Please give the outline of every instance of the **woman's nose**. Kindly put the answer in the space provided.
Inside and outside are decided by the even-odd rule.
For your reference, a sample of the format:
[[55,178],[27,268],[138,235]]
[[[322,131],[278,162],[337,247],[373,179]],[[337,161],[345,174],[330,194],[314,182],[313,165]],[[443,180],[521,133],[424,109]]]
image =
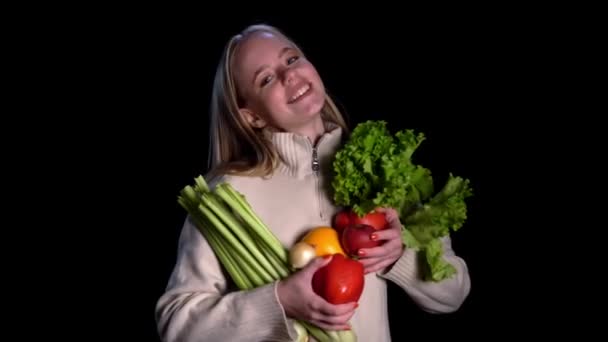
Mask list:
[[289,68],[285,70],[284,75],[284,81],[286,84],[290,84],[293,83],[295,75],[294,70],[290,68]]

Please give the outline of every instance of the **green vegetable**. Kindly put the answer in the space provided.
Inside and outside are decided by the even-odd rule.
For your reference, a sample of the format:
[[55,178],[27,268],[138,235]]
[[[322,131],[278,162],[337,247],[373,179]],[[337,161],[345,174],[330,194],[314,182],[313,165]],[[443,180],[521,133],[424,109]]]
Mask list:
[[461,228],[467,217],[466,198],[473,195],[469,180],[454,176],[450,173],[447,182],[440,191],[435,193],[433,180],[430,170],[414,163],[412,159],[413,154],[425,139],[424,133],[416,133],[412,130],[400,131],[393,135],[387,128],[385,121],[367,121],[357,125],[346,143],[337,153],[333,162],[333,175],[332,184],[335,204],[352,208],[360,217],[377,207],[393,207],[398,211],[402,224],[402,239],[405,245],[420,252],[424,262],[424,276],[426,280],[438,281],[451,277],[455,272],[455,268],[443,260],[440,238],[449,234],[450,230],[455,231]]
[[[227,183],[218,184],[214,190],[210,190],[203,176],[198,176],[193,187],[189,185],[182,189],[178,198],[179,204],[190,214],[198,229],[208,241],[223,266],[240,290],[249,290],[279,280],[288,276],[292,270],[288,258],[288,251],[255,213],[244,197]],[[337,341],[344,342],[356,340],[356,334],[351,331],[337,333],[332,331],[325,331],[307,322],[296,321],[294,326],[298,334],[298,340],[306,340],[309,333],[320,341]]]

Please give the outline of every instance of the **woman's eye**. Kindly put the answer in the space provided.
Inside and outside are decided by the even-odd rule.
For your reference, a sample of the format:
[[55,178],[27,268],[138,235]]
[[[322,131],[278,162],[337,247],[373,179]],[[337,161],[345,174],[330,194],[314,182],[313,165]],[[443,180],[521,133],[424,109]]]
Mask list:
[[289,65],[293,63],[299,59],[299,56],[293,56],[289,58],[288,57],[287,64]]
[[264,77],[261,82],[261,85],[262,87],[268,84],[272,80],[272,76],[268,75],[269,76]]

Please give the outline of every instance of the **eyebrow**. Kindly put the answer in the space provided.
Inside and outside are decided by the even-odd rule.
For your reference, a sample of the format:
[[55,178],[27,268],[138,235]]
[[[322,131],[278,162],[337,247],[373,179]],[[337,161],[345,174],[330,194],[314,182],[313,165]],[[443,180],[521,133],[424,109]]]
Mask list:
[[[255,83],[255,81],[260,73],[266,68],[268,68],[268,65],[264,64],[265,65],[260,66],[255,72],[253,76],[252,83]],[[295,50],[294,48],[287,46],[283,48],[282,48],[279,53],[278,56],[279,59],[283,57],[282,56],[291,50]]]

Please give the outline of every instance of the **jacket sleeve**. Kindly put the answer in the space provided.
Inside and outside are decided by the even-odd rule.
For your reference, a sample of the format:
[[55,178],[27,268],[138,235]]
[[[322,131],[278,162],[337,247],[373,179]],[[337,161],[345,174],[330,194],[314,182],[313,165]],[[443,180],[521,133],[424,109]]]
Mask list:
[[296,333],[291,320],[287,318],[276,294],[276,282],[248,291],[232,291],[233,286],[211,248],[189,216],[184,225],[180,236],[176,264],[170,277],[166,290],[159,299],[156,306],[155,315],[159,334],[163,341],[171,342],[176,341],[279,341],[294,340]]
[[419,276],[418,257],[417,252],[411,249],[405,249],[402,255],[388,272],[380,275],[380,276],[393,282],[403,289],[423,310],[432,313],[448,313],[453,312],[459,309],[467,297],[470,291],[470,276],[465,261],[454,253],[449,235],[441,239],[443,247],[445,261],[454,266],[456,270],[456,274],[452,277],[439,282],[425,281]]

